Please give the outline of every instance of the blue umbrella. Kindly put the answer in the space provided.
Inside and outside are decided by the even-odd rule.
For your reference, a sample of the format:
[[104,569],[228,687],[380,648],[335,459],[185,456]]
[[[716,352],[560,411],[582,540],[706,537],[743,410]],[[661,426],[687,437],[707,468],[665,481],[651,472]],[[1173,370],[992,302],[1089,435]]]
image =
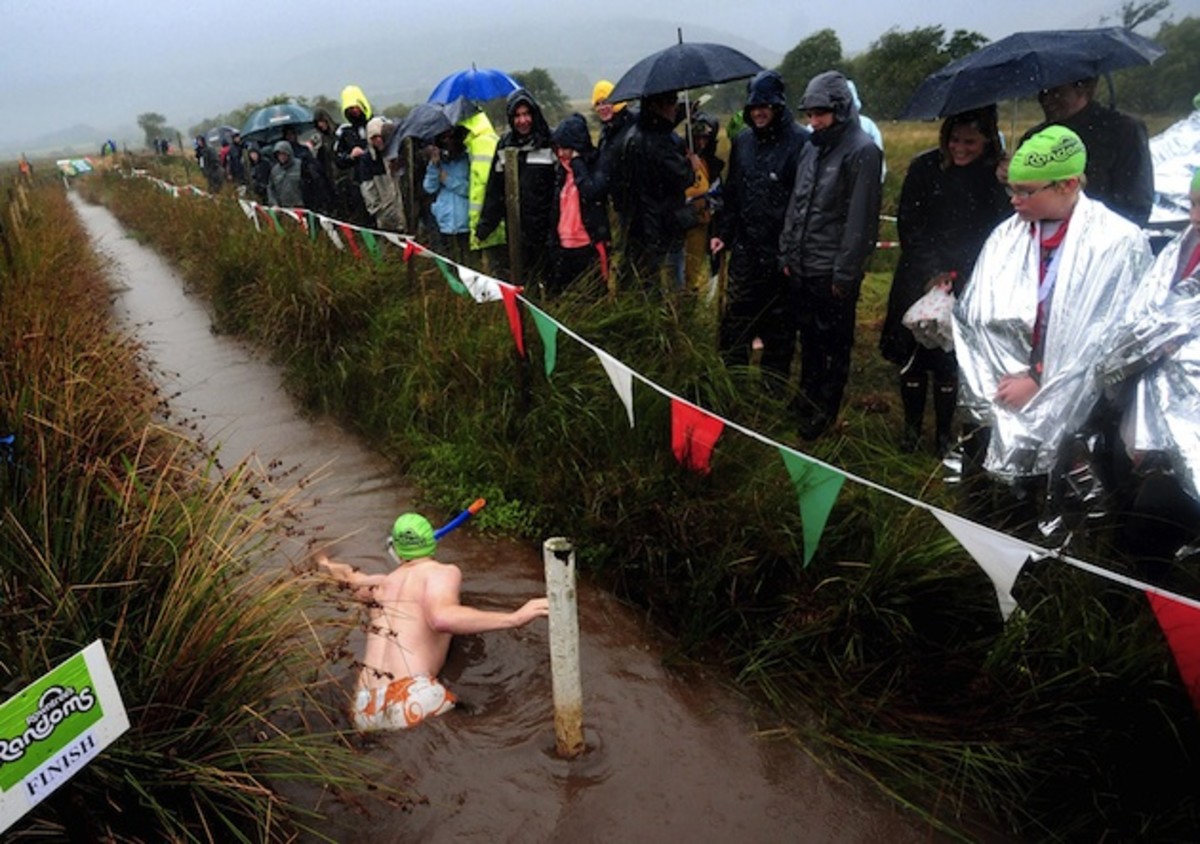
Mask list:
[[471,68],[451,74],[439,82],[428,98],[429,103],[451,103],[461,97],[472,100],[483,101],[505,96],[521,86],[507,74],[500,70],[489,68],[477,69],[473,63]]
[[1086,30],[1064,30],[1019,32],[987,45],[930,75],[918,87],[901,117],[905,119],[926,119],[954,114],[1010,99],[1033,95],[1041,90],[1109,73],[1122,68],[1152,63],[1165,52],[1158,44],[1127,29],[1112,27]]
[[241,130],[243,140],[255,140],[261,144],[281,139],[284,127],[293,126],[299,133],[311,127],[313,122],[313,114],[308,108],[292,103],[283,103],[264,107],[252,113],[247,119]]
[[666,92],[686,90],[752,76],[764,69],[761,65],[736,49],[718,44],[698,42],[683,42],[680,35],[680,42],[641,60],[631,67],[617,82],[608,99],[613,102],[629,100]]

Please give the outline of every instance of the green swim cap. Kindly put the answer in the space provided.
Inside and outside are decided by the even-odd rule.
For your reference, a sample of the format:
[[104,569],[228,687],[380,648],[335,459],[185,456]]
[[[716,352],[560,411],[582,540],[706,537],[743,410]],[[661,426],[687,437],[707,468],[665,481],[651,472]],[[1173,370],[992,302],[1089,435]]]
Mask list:
[[1082,175],[1086,167],[1087,157],[1086,148],[1077,134],[1063,126],[1051,125],[1033,135],[1020,145],[1010,164],[1008,178],[1010,183],[1064,180]]
[[398,557],[409,560],[432,555],[437,547],[433,528],[427,519],[416,513],[405,513],[398,517],[394,523],[391,535],[392,549]]
[[1200,194],[1200,166],[1194,171],[1190,186],[1190,193],[1193,195]]

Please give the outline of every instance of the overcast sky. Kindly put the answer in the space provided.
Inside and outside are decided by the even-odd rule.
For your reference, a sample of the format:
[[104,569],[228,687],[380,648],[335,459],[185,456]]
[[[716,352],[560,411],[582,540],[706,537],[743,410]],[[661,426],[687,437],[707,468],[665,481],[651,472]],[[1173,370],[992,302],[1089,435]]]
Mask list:
[[[470,0],[424,4],[370,0],[106,0],[0,0],[0,148],[10,148],[77,124],[88,124],[103,132],[134,126],[138,114],[156,110],[182,131],[193,122],[277,93],[337,95],[344,84],[372,82],[371,90],[412,91],[471,62],[513,70],[563,64],[545,59],[557,44],[586,37],[604,21],[623,20],[661,36],[662,47],[672,42],[675,26],[706,29],[748,41],[778,57],[817,29],[834,28],[849,55],[862,50],[887,30],[931,25],[976,30],[993,39],[1021,30],[1094,26],[1121,7],[1120,0],[961,2],[942,5],[925,0],[723,0],[655,0],[606,0],[584,4],[561,0],[515,0],[487,3]],[[1200,0],[1172,0],[1172,17],[1200,16]],[[475,24],[509,33],[499,39],[456,36]],[[624,67],[579,67],[584,73],[619,77]]]

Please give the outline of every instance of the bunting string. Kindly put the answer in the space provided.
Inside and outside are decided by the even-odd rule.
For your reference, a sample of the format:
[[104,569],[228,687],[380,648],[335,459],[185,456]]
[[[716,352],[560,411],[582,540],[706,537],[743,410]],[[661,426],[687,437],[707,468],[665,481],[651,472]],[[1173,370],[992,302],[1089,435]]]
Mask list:
[[[811,559],[817,540],[842,483],[847,480],[930,514],[950,533],[994,582],[1000,610],[1006,619],[1016,605],[1009,591],[1026,560],[1053,559],[1082,571],[1145,594],[1150,600],[1166,600],[1200,614],[1200,600],[1170,591],[1064,553],[1062,549],[1039,546],[948,511],[776,441],[766,435],[697,406],[620,361],[544,311],[523,295],[523,289],[462,265],[400,233],[367,228],[309,211],[307,220],[291,209],[270,209],[250,200],[238,199],[244,213],[258,226],[257,211],[284,211],[308,231],[314,218],[339,249],[338,231],[347,237],[355,254],[362,256],[352,238],[355,232],[374,254],[382,241],[402,249],[405,262],[415,256],[432,259],[452,289],[481,303],[499,301],[505,304],[519,354],[525,355],[516,302],[529,311],[543,340],[546,373],[548,378],[557,363],[557,334],[562,333],[593,353],[603,367],[625,408],[631,427],[636,427],[631,393],[634,379],[686,411],[681,427],[690,431],[706,431],[700,441],[690,439],[680,446],[681,462],[690,468],[707,471],[710,450],[725,428],[779,451],[794,485],[821,491],[821,501],[801,501],[805,538],[805,564]],[[137,169],[132,175],[150,180],[176,197],[180,188]],[[208,196],[204,192],[190,185],[193,195]]]

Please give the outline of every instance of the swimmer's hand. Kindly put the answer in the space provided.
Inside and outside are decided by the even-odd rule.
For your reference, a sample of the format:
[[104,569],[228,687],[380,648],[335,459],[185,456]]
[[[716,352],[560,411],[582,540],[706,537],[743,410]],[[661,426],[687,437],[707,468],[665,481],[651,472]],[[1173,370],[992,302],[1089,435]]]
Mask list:
[[316,567],[322,568],[339,580],[348,581],[355,573],[355,569],[346,564],[333,561],[323,552],[316,552],[312,558],[316,562]]
[[531,599],[514,613],[517,627],[523,626],[538,618],[543,618],[548,616],[549,612],[548,599],[545,597]]

